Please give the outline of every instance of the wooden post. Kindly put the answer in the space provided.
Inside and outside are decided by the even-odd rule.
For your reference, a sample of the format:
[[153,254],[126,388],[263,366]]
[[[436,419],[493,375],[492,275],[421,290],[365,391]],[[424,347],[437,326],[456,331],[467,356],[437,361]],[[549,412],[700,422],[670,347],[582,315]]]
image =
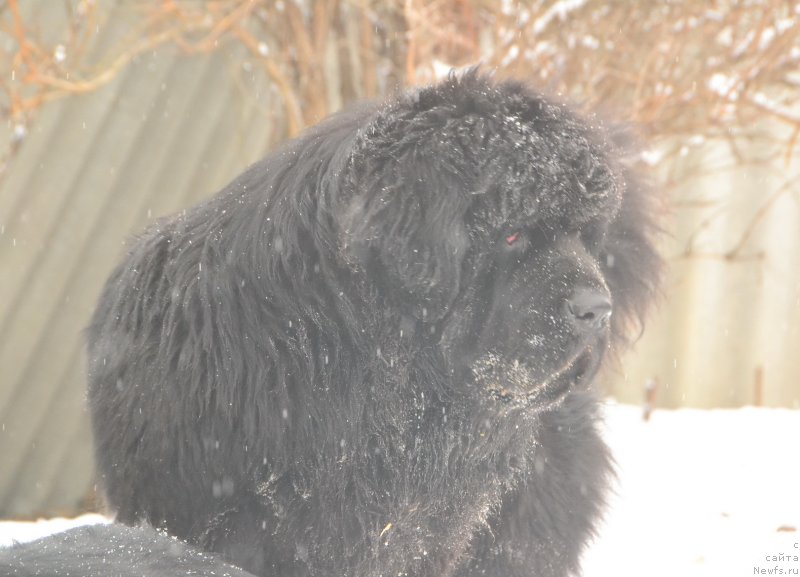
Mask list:
[[760,365],[755,368],[754,396],[754,406],[763,406],[764,398],[764,375],[763,366]]
[[644,387],[643,421],[649,421],[650,416],[655,407],[655,400],[657,388],[657,379],[651,378],[646,380]]

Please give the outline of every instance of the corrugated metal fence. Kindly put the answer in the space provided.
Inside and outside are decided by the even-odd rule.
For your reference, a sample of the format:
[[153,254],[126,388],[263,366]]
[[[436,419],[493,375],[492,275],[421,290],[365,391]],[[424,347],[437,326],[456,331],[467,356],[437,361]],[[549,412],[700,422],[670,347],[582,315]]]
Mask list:
[[[800,407],[800,156],[795,148],[794,156],[765,165],[756,164],[685,180],[671,195],[670,237],[664,242],[670,268],[664,303],[648,325],[645,335],[632,354],[626,357],[623,370],[608,377],[615,396],[627,402],[639,402],[643,397],[643,385],[652,378],[657,384],[656,400],[660,406],[725,407],[752,405]],[[705,145],[687,151],[686,160],[671,170],[691,174],[699,167],[731,164],[731,153],[721,145]]]
[[[0,183],[0,453],[0,515],[14,515],[71,511],[92,489],[92,465],[87,414],[84,407],[85,385],[82,333],[104,280],[124,250],[123,240],[157,217],[199,201],[265,153],[269,143],[284,131],[280,121],[268,113],[272,96],[258,76],[242,74],[243,56],[223,49],[210,56],[187,57],[174,50],[162,50],[139,59],[110,84],[86,95],[72,97],[43,107]],[[112,17],[99,35],[97,44],[101,50],[105,40],[121,37]]]

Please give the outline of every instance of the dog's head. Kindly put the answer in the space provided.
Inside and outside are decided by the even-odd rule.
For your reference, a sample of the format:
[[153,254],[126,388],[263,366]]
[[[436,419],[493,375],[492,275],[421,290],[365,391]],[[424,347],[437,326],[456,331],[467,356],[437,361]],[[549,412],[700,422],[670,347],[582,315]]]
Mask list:
[[656,285],[660,261],[653,247],[653,203],[619,163],[617,150],[601,130],[593,129],[562,106],[550,102],[515,83],[495,83],[473,72],[404,96],[379,111],[358,136],[348,167],[340,217],[342,249],[390,310],[424,328],[422,335],[441,349],[452,371],[465,371],[500,400],[528,403],[531,398],[558,398],[577,383],[592,380],[610,343],[623,342],[632,319],[639,321]]

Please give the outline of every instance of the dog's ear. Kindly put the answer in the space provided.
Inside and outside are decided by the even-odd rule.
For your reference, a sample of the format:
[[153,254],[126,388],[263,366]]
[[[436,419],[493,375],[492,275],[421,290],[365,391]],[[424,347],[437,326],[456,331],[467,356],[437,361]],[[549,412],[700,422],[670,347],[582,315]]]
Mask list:
[[378,110],[356,136],[345,170],[344,189],[339,198],[340,247],[347,262],[362,269],[381,295],[394,300],[393,306],[411,317],[435,322],[446,313],[461,288],[462,263],[470,245],[465,218],[480,169],[471,154],[484,134],[480,119],[467,120],[465,110],[457,109],[433,87],[407,95],[391,105]]
[[469,237],[463,220],[470,201],[468,196],[445,171],[436,171],[436,159],[411,156],[394,157],[378,166],[379,159],[373,157],[352,163],[348,181],[348,200],[340,209],[340,245],[345,261],[362,270],[371,284],[396,307],[413,318],[434,322],[443,316],[459,292],[463,260],[469,246]]

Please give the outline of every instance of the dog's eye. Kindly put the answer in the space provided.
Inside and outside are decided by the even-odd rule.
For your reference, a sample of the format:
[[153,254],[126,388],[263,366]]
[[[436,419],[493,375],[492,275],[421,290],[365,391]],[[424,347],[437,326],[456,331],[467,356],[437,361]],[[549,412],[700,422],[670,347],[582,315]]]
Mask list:
[[520,239],[520,235],[521,235],[520,231],[516,231],[511,234],[505,237],[505,241],[507,245],[511,246],[512,245]]

